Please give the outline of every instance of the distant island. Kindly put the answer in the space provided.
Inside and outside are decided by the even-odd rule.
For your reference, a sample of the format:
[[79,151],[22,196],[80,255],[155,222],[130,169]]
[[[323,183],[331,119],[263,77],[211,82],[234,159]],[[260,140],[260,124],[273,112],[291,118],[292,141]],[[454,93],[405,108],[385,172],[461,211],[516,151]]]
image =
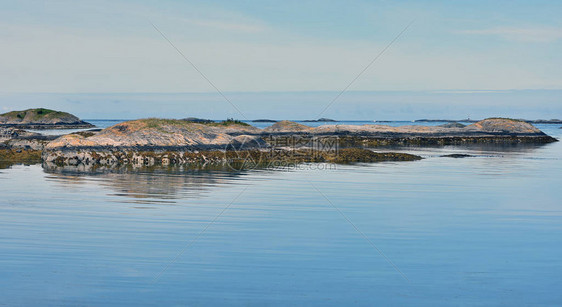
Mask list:
[[[463,119],[459,120],[441,119],[420,119],[413,121],[416,122],[448,122],[452,123],[457,122],[469,122],[474,123],[479,121],[481,120]],[[532,120],[522,119],[518,119],[516,120],[522,121],[533,124],[562,124],[562,120],[558,119],[552,119],[548,120],[542,119]]]
[[0,114],[0,127],[13,127],[23,129],[74,129],[91,128],[96,126],[81,120],[77,117],[69,113],[42,108],[36,108],[34,109],[30,109],[19,111],[13,111],[2,114]]
[[182,119],[181,120],[189,122],[200,123],[208,124],[209,123],[214,123],[214,121],[209,119],[204,119],[193,117],[190,117]]
[[326,118],[319,118],[321,119],[313,120],[304,120],[301,122],[337,122],[337,121],[332,119]]
[[277,122],[277,120],[265,119],[255,119],[257,120],[252,120],[252,122],[261,123],[273,123]]

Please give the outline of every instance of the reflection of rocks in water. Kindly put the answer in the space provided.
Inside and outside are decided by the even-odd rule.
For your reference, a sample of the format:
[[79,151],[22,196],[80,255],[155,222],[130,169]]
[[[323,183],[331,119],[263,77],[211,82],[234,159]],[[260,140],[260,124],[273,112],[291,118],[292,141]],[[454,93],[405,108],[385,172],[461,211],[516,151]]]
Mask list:
[[6,169],[10,168],[15,165],[26,165],[26,166],[30,165],[39,164],[38,162],[33,162],[35,161],[29,162],[10,161],[0,161],[0,169]]
[[474,157],[473,155],[465,154],[448,154],[444,155],[441,155],[441,157],[458,158],[463,158]]
[[65,184],[77,184],[94,183],[114,191],[111,195],[126,197],[132,202],[139,203],[175,203],[175,199],[190,197],[196,197],[207,191],[212,187],[233,182],[233,180],[245,174],[241,172],[234,172],[227,167],[201,167],[197,168],[191,167],[143,167],[135,168],[128,166],[110,167],[86,165],[72,166],[59,166],[48,163],[43,163],[44,172],[51,174],[51,178]]
[[36,150],[31,149],[17,148],[7,148],[1,147],[0,143],[0,169],[8,168],[13,165],[20,164],[30,165],[28,164],[38,164],[41,160],[41,152]]

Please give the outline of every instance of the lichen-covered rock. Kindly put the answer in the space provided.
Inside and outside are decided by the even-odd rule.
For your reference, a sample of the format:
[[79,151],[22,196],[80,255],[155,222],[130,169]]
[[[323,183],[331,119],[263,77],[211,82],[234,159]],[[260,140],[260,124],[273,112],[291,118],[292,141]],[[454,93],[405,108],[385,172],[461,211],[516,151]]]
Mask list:
[[266,133],[273,133],[294,132],[304,132],[311,131],[313,128],[305,125],[290,121],[286,120],[281,121],[277,122],[271,126],[268,127],[263,130]]
[[0,148],[0,169],[9,167],[11,165],[17,163],[37,163],[41,161],[41,151],[37,150],[30,149],[14,148]]
[[448,123],[440,125],[439,126],[439,127],[450,128],[463,128],[467,126],[461,123],[455,122],[450,122],[452,123]]
[[[128,148],[177,148],[182,147],[195,149],[224,148],[227,144],[236,143],[248,138],[257,138],[251,134],[258,134],[260,129],[251,126],[235,125],[206,124],[196,123],[180,120],[156,119],[142,119],[121,123],[107,128],[92,136],[86,137],[77,134],[65,135],[53,141],[47,145],[46,149],[51,150],[61,148],[77,148],[121,147]],[[246,137],[238,138],[245,135]]]
[[42,150],[46,144],[55,138],[54,136],[46,136],[41,134],[13,128],[0,127],[0,148],[28,149],[37,150]]
[[419,156],[405,153],[387,152],[375,152],[371,150],[360,148],[347,148],[339,150],[337,153],[328,153],[324,154],[324,158],[325,158],[327,162],[340,163],[365,162],[374,162],[397,161],[414,161],[423,159]]
[[474,130],[486,132],[497,133],[522,134],[538,134],[543,133],[531,124],[521,120],[510,119],[504,118],[489,118],[484,120],[477,122],[466,127],[466,130]]

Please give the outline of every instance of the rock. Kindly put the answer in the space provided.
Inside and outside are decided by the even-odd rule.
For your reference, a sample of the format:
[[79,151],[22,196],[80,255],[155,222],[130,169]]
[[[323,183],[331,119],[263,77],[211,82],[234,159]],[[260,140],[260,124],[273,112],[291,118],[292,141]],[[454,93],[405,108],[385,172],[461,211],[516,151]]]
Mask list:
[[5,141],[11,139],[19,138],[28,137],[40,136],[41,134],[36,133],[14,128],[4,127],[0,127],[0,142]]
[[461,123],[455,122],[451,122],[453,123],[442,124],[444,125],[439,125],[440,127],[449,128],[463,128],[467,125],[465,125]]
[[36,150],[42,150],[46,144],[56,138],[56,136],[48,136],[37,133],[27,131],[19,129],[12,128],[0,127],[0,147],[7,148],[20,148]]
[[83,121],[71,114],[64,112],[41,108],[29,109],[21,111],[14,111],[2,114],[0,114],[0,126],[5,126],[32,129],[45,129],[86,128],[95,127],[91,124]]
[[105,129],[92,136],[86,137],[75,134],[65,135],[49,143],[46,149],[51,150],[61,148],[90,148],[111,147],[169,149],[173,148],[204,149],[223,149],[228,144],[232,143],[237,136],[258,134],[260,129],[248,125],[213,123],[212,125],[196,123],[181,120],[163,119],[157,119],[151,118],[124,122]]
[[360,148],[344,148],[346,149],[341,149],[335,154],[325,154],[326,161],[334,163],[366,162],[373,162],[396,161],[414,161],[423,159],[419,156],[410,154],[403,153],[385,152],[375,152],[371,150]]
[[268,127],[263,130],[266,133],[293,132],[308,132],[312,130],[313,128],[305,125],[290,121],[284,120],[279,122],[278,122],[269,127]]
[[5,168],[17,163],[37,163],[41,162],[41,151],[37,150],[29,149],[24,149],[18,148],[20,149],[8,148],[0,148],[0,169]]
[[[87,133],[71,134],[60,137],[47,144],[43,152],[43,161],[57,163],[93,163],[108,165],[125,163],[142,165],[163,164],[223,163],[241,158],[239,154],[244,152],[254,157],[261,156],[268,150],[282,153],[297,154],[287,161],[314,162],[331,162],[338,163],[366,161],[398,161],[415,159],[404,154],[390,153],[375,153],[364,148],[391,145],[449,145],[479,143],[487,144],[492,143],[511,144],[526,143],[548,143],[556,140],[527,123],[515,120],[494,118],[481,121],[467,127],[411,126],[394,127],[382,125],[323,125],[315,128],[289,121],[280,121],[263,130],[232,119],[218,123],[196,123],[182,120],[160,119],[151,118],[124,122],[105,129],[97,133]],[[333,155],[340,148],[339,154]]]
[[477,130],[485,132],[499,133],[520,134],[538,134],[542,132],[531,124],[526,122],[522,120],[509,119],[505,118],[489,118],[484,120],[477,122],[466,127],[467,130]]

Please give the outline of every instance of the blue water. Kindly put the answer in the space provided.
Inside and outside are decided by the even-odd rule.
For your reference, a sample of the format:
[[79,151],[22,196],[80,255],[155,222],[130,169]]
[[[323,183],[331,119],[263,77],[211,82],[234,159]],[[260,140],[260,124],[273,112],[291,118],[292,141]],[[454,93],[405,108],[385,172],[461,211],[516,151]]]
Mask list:
[[[330,166],[321,164],[304,164],[299,169],[246,171],[167,169],[83,173],[75,169],[44,169],[39,165],[17,165],[0,171],[0,305],[80,305],[187,305],[194,306],[227,305],[247,306],[328,305],[385,306],[516,305],[545,306],[562,305],[562,253],[562,141],[542,146],[404,148],[400,150],[423,155],[422,161]],[[537,125],[544,131],[558,138],[562,137],[561,125]],[[448,153],[469,153],[475,157],[460,159],[439,157]]]

